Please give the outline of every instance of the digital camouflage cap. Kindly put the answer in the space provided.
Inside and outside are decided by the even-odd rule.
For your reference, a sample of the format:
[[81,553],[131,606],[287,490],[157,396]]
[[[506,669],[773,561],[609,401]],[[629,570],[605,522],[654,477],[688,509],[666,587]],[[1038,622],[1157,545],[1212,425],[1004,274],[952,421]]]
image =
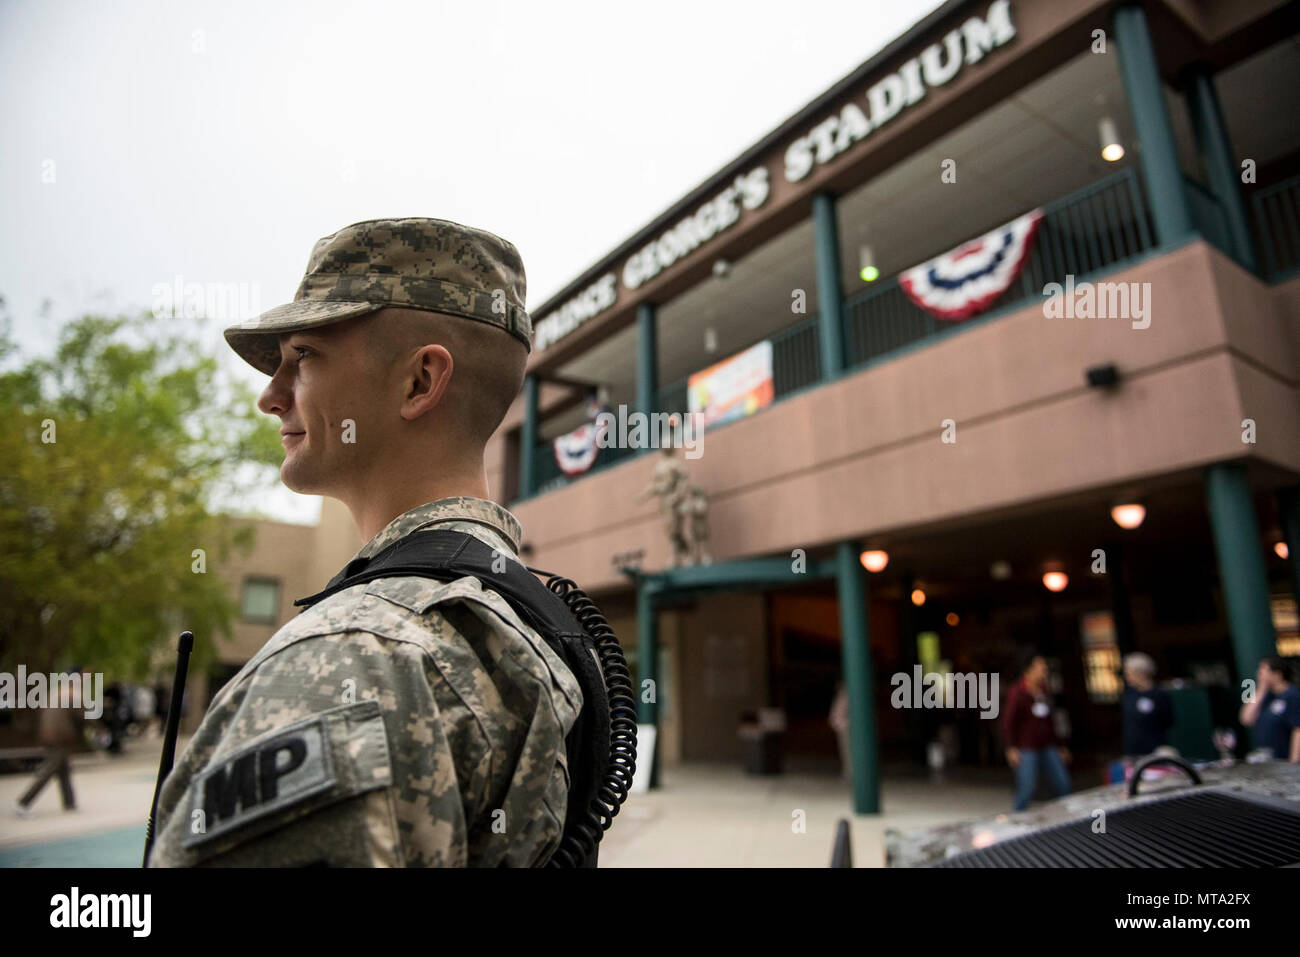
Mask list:
[[350,225],[316,242],[294,301],[225,329],[226,342],[249,364],[271,376],[280,363],[279,336],[371,313],[386,306],[423,309],[495,325],[517,337],[531,350],[531,321],[525,309],[526,279],[521,257],[513,244],[489,232],[442,219],[424,218],[373,219]]

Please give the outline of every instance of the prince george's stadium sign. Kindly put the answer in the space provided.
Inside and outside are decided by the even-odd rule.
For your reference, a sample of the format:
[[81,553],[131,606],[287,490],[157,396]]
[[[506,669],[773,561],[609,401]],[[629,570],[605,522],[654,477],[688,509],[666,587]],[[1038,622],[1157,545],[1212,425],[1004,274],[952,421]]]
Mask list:
[[[883,77],[831,115],[825,117],[788,145],[783,154],[783,170],[786,182],[795,183],[805,179],[818,166],[826,164],[921,101],[928,90],[950,83],[965,67],[978,63],[984,56],[1015,38],[1009,0],[994,0],[983,17],[973,16]],[[620,268],[612,269],[536,323],[535,348],[540,352],[618,303],[620,278],[624,290],[635,290],[740,220],[742,210],[758,210],[770,196],[768,164],[764,163],[741,175],[706,202],[625,259]]]
[[794,183],[805,178],[815,166],[828,162],[920,101],[928,88],[939,87],[952,81],[964,66],[976,64],[989,52],[1014,38],[1015,30],[1010,18],[1009,0],[997,0],[988,9],[985,18],[971,17],[959,28],[949,31],[941,41],[925,48],[920,55],[905,62],[899,70],[884,77],[866,91],[865,98],[869,115],[855,102],[849,102],[839,112],[824,119],[803,136],[791,143],[785,154],[785,177]]

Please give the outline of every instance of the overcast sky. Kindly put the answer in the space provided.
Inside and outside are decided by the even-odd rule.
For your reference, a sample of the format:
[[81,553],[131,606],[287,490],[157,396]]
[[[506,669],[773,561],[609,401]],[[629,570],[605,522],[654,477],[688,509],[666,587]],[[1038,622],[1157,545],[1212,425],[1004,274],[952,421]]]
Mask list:
[[[240,283],[260,310],[291,300],[315,240],[353,221],[388,216],[438,216],[492,230],[520,248],[527,271],[530,310],[791,114],[940,4],[937,0],[803,0],[783,3],[658,0],[651,2],[276,2],[0,0],[0,289],[25,352],[46,351],[60,322],[79,313],[149,310],[160,282]],[[263,506],[288,520],[311,520],[318,500],[289,494]],[[217,324],[207,323],[203,340],[224,353]],[[266,378],[245,367],[248,380],[262,387]]]

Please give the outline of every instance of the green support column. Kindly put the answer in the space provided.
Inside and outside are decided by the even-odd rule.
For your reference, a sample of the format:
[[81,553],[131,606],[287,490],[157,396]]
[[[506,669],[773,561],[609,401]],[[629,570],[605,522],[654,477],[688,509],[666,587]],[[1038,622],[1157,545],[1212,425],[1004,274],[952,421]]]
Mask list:
[[1233,156],[1227,130],[1211,74],[1207,66],[1199,65],[1189,73],[1188,103],[1198,147],[1213,191],[1224,213],[1232,248],[1230,252],[1242,266],[1252,272],[1258,271],[1250,233],[1246,209],[1239,187],[1239,170]]
[[[637,717],[638,723],[653,725],[658,732],[658,698],[659,690],[657,621],[652,587],[644,580],[638,580],[637,603],[637,640],[638,646],[636,683]],[[659,766],[658,755],[661,750],[656,732],[655,752],[652,756],[650,787],[659,787]],[[653,684],[647,685],[647,680]]]
[[837,544],[836,566],[842,638],[842,655],[844,678],[849,699],[850,735],[854,811],[859,814],[874,814],[880,811],[877,733],[875,714],[873,670],[869,637],[868,600],[865,573],[859,562],[860,549],[854,541]]
[[845,368],[839,240],[835,198],[827,193],[818,193],[813,200],[816,273],[819,304],[819,333],[822,381],[831,381],[838,377]]
[[1300,486],[1280,490],[1277,494],[1279,514],[1284,540],[1288,546],[1289,556],[1287,560],[1290,573],[1293,593],[1298,609],[1300,609]]
[[1276,635],[1272,622],[1266,571],[1248,475],[1244,466],[1233,462],[1209,467],[1206,472],[1207,499],[1215,542],[1220,577],[1239,679],[1253,678],[1261,658],[1276,654]]
[[1154,221],[1157,243],[1163,246],[1179,242],[1192,235],[1193,227],[1171,122],[1167,110],[1146,15],[1140,6],[1130,5],[1118,8],[1114,14],[1114,31],[1120,66],[1133,124],[1141,143],[1140,160],[1144,184]]
[[[658,410],[658,391],[657,330],[656,309],[653,304],[643,303],[638,308],[637,316],[638,324],[636,398],[637,410],[648,416]],[[637,451],[641,454],[649,450],[648,446]]]
[[524,399],[524,419],[521,432],[520,467],[520,498],[526,498],[534,494],[536,487],[536,472],[535,468],[537,437],[538,399],[538,381],[536,375],[529,375],[525,378],[523,391]]

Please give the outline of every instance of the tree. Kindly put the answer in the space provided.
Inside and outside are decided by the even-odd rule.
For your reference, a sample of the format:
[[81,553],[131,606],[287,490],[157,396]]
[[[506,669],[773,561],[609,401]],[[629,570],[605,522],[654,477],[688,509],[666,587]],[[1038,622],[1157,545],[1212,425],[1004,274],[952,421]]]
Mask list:
[[0,460],[6,464],[0,474],[0,670],[12,672],[20,662],[31,672],[63,670],[74,664],[121,678],[144,678],[154,654],[183,628],[196,634],[195,666],[202,667],[213,657],[212,637],[218,630],[229,636],[233,609],[220,568],[234,547],[248,546],[249,531],[239,533],[212,508],[217,495],[255,484],[240,463],[275,464],[280,457],[275,425],[256,413],[250,388],[222,374],[215,360],[172,321],[149,318],[84,316],[63,326],[51,358],[21,358],[6,319],[0,329]]

